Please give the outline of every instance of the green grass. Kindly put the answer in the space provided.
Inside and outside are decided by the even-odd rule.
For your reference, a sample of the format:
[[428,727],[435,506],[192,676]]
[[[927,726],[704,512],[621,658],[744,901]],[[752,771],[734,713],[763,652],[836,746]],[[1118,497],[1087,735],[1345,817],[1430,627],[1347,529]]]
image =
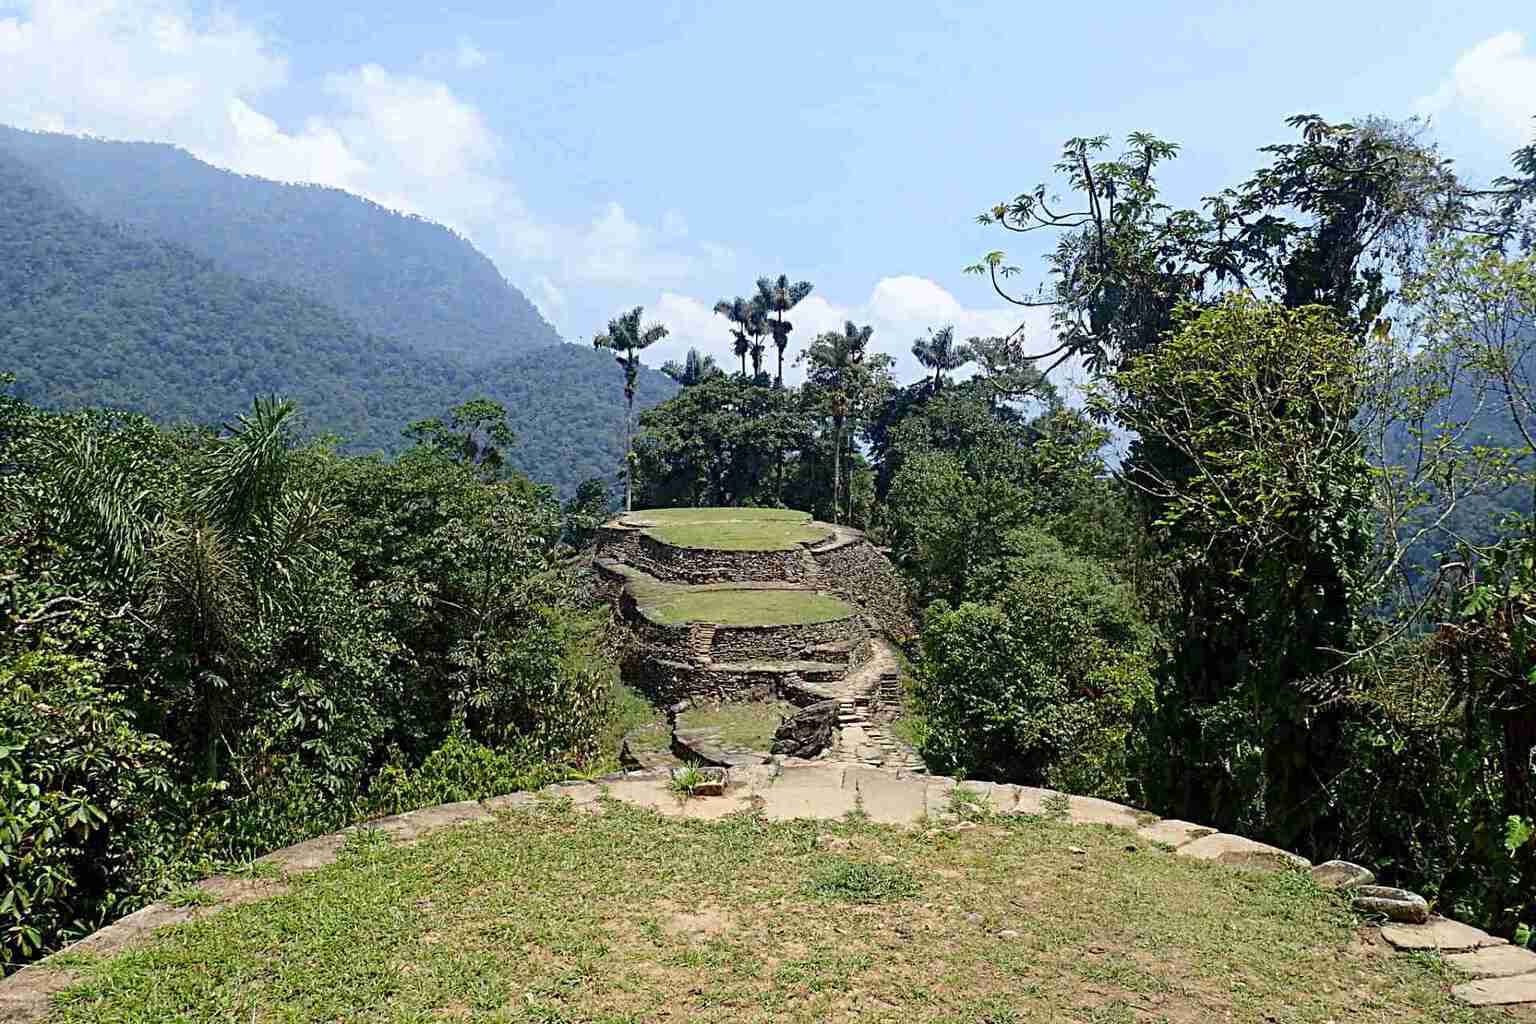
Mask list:
[[446,830],[402,848],[369,834],[349,844],[337,865],[294,880],[288,893],[181,925],[116,958],[79,965],[81,982],[61,996],[54,1022],[372,1021],[623,1022],[1034,1022],[1231,1021],[1237,1024],[1416,1021],[1466,1024],[1486,1018],[1449,1000],[1449,976],[1430,960],[1387,956],[1357,939],[1348,909],[1300,875],[1249,873],[1178,857],[1115,830],[1032,819],[994,819],[967,831],[890,829],[861,821],[772,823],[744,814],[716,822],[676,820],[616,804],[593,816],[552,801],[491,823]]
[[837,598],[816,591],[768,589],[734,589],[727,587],[683,587],[657,583],[632,591],[643,614],[655,621],[669,626],[692,622],[705,622],[726,626],[807,624],[848,618],[857,613],[853,608]]
[[711,729],[716,731],[721,745],[727,748],[766,751],[770,748],[776,731],[784,718],[794,714],[797,707],[782,701],[752,701],[717,705],[696,706],[678,716],[678,725],[685,729]]
[[803,543],[814,543],[831,537],[829,528],[811,526],[809,513],[780,509],[719,508],[638,510],[628,516],[632,522],[649,524],[644,532],[656,539],[673,546],[736,551],[766,551],[791,550]]

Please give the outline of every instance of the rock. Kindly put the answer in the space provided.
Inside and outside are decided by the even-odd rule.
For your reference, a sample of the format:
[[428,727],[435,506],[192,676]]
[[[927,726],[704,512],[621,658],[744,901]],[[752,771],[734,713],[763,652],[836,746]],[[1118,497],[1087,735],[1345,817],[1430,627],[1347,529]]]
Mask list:
[[776,732],[771,749],[772,754],[792,757],[809,758],[815,757],[830,746],[836,733],[841,703],[836,698],[812,703],[784,721]]
[[980,925],[984,919],[982,914],[974,912],[970,912],[965,915],[965,920],[968,924],[975,925]]
[[1338,859],[1325,862],[1312,868],[1310,873],[1313,879],[1321,888],[1333,890],[1346,890],[1361,886],[1373,885],[1375,878],[1373,872],[1359,865]]
[[1354,891],[1352,905],[1355,910],[1363,914],[1381,915],[1394,922],[1413,924],[1423,924],[1429,920],[1429,908],[1422,896],[1404,889],[1372,885],[1360,885]]
[[997,933],[998,937],[1004,939],[1015,939],[1019,938],[1021,933],[1019,931],[1012,929],[1003,929]]
[[1178,855],[1230,865],[1261,870],[1290,870],[1311,868],[1310,862],[1300,856],[1269,845],[1226,833],[1216,833],[1193,841],[1178,849]]
[[1473,1006],[1505,1005],[1536,1002],[1536,974],[1524,974],[1512,977],[1492,978],[1464,983],[1453,987],[1451,991],[1454,997]]
[[1161,843],[1176,849],[1205,836],[1213,834],[1217,831],[1211,828],[1176,819],[1163,819],[1137,828],[1136,834],[1141,837],[1150,841]]
[[1076,846],[1069,846],[1068,848],[1069,852],[1078,855],[1084,855],[1087,853],[1086,849]]
[[1511,945],[1490,946],[1465,953],[1445,954],[1444,962],[1458,972],[1477,978],[1509,977],[1527,973],[1536,973],[1536,953],[1522,947]]
[[1411,950],[1438,950],[1442,952],[1463,952],[1491,946],[1507,945],[1507,940],[1492,936],[1481,930],[1465,924],[1444,918],[1434,917],[1424,924],[1388,924],[1381,927],[1382,937],[1395,948]]

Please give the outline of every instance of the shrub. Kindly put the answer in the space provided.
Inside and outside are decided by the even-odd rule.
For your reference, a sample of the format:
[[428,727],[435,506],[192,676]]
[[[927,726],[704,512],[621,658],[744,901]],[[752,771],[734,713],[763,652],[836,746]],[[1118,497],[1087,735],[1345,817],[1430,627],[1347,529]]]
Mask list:
[[88,932],[164,880],[169,846],[162,822],[178,817],[169,805],[173,764],[167,744],[137,731],[121,699],[102,690],[99,664],[61,654],[25,653],[0,663],[0,960],[9,965]]
[[1135,707],[1151,698],[1151,635],[1143,625],[1128,589],[1096,562],[1071,555],[1055,540],[1033,531],[1017,531],[1005,543],[1014,554],[998,562],[973,599],[954,607],[937,601],[926,615],[917,670],[916,699],[930,727],[925,751],[943,771],[1030,784],[1043,784],[1078,793],[1125,799],[1130,791],[1126,746]]

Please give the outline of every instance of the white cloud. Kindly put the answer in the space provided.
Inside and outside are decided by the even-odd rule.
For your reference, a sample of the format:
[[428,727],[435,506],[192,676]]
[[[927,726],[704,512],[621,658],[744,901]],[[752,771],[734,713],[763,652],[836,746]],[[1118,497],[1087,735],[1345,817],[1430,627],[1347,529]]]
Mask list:
[[[931,329],[953,324],[958,338],[1005,335],[1027,321],[1027,337],[1035,341],[1049,338],[1048,315],[1041,310],[966,307],[936,281],[918,276],[902,275],[879,279],[865,302],[843,305],[815,292],[786,316],[795,325],[786,357],[786,379],[794,383],[804,380],[804,367],[793,366],[794,357],[820,333],[839,329],[849,320],[874,327],[870,349],[892,355],[898,381],[910,382],[925,372],[910,351],[912,342]],[[681,359],[691,346],[713,355],[719,364],[730,367],[734,362],[729,324],[712,311],[713,303],[673,292],[665,291],[647,309],[647,317],[667,325],[671,335],[647,352],[646,362],[657,366],[669,359]],[[770,368],[777,358],[770,344],[768,356]]]
[[1485,131],[1503,143],[1512,145],[1528,142],[1536,126],[1536,54],[1527,52],[1525,35],[1515,31],[1506,31],[1483,41],[1464,52],[1457,60],[1448,77],[1434,93],[1418,102],[1421,112],[1432,114],[1453,111],[1468,114],[1481,123]]
[[[674,210],[651,228],[611,201],[584,224],[549,223],[528,210],[507,171],[511,158],[478,109],[440,80],[368,64],[320,75],[320,87],[298,97],[305,114],[284,124],[271,114],[269,100],[279,88],[296,93],[287,60],[264,34],[228,15],[197,17],[183,0],[23,0],[19,13],[0,19],[0,121],[22,127],[120,138],[171,142],[218,166],[280,180],[311,182],[345,188],[388,206],[443,222],[464,234],[523,279],[545,279],[540,295],[556,322],[566,312],[565,293],[573,284],[654,287],[719,265],[727,249],[688,241],[686,222]],[[461,38],[452,54],[425,57],[423,67],[468,70],[483,66],[490,58],[470,40]]]

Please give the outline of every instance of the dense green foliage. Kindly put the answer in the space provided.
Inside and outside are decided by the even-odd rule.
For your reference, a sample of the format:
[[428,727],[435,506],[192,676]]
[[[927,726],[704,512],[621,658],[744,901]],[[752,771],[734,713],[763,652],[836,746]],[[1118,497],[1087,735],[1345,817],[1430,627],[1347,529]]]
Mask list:
[[[335,434],[352,451],[403,449],[402,426],[484,393],[504,404],[517,442],[504,446],[509,464],[569,492],[593,475],[610,478],[622,465],[623,437],[620,387],[601,355],[577,346],[557,345],[522,352],[477,368],[425,354],[398,340],[365,332],[338,312],[296,288],[235,276],[212,261],[166,242],[140,237],[80,211],[24,166],[0,151],[0,349],[27,400],[51,408],[106,406],[143,413],[163,422],[218,423],[245,408],[256,394],[283,393],[302,403],[308,432]],[[676,390],[673,382],[647,369],[638,375],[636,402],[643,407]]]
[[110,141],[0,127],[0,147],[78,207],[105,222],[126,228],[140,239],[165,241],[196,254],[229,273],[302,291],[358,325],[362,332],[392,339],[421,354],[453,356],[466,363],[490,363],[561,340],[532,304],[473,246],[443,226],[392,211],[338,189],[276,182],[232,173],[208,165],[169,144]]
[[[423,426],[419,444],[395,459],[349,457],[295,440],[292,405],[265,398],[224,432],[167,432],[135,416],[47,413],[0,394],[0,581],[4,587],[0,665],[0,786],[7,798],[0,836],[0,948],[11,963],[53,946],[219,862],[237,861],[373,813],[533,785],[600,764],[614,675],[559,537],[570,530],[552,491]],[[455,437],[467,423],[492,438],[506,435],[499,405],[482,399],[447,411],[436,424]],[[607,503],[602,487],[588,487],[586,504]]]

